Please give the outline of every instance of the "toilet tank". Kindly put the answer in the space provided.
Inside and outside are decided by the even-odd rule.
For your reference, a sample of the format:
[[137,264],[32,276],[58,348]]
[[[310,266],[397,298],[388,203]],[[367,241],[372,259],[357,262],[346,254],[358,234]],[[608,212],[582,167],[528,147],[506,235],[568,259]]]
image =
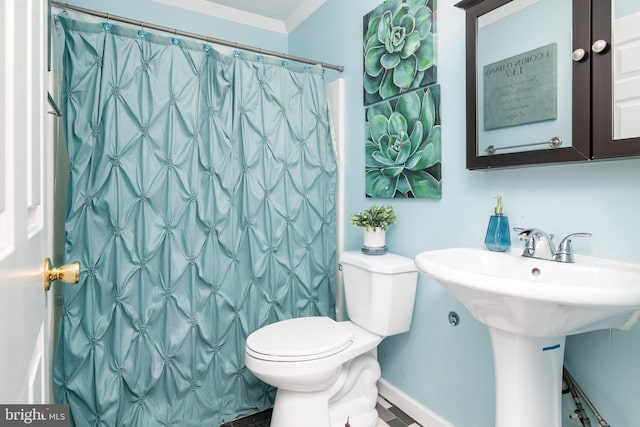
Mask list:
[[366,255],[360,252],[353,251],[343,253],[340,257],[340,264],[343,272],[345,299],[349,317],[352,322],[366,330],[381,336],[388,336],[402,333],[409,330],[411,323],[414,305],[418,271],[412,259],[389,253],[382,255]]

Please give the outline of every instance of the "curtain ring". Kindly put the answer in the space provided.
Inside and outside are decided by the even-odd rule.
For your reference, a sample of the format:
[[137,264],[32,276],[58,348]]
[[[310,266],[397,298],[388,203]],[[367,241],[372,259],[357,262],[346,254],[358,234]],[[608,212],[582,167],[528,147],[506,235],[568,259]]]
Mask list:
[[108,31],[110,31],[112,27],[112,26],[109,21],[110,19],[110,14],[108,13],[106,13],[106,18],[105,22],[102,23],[102,26],[103,30]]
[[140,28],[140,30],[138,30],[138,37],[142,38],[140,39],[145,39],[147,35],[146,31],[144,30],[143,21],[141,21],[139,22]]
[[171,41],[172,41],[173,44],[177,46],[178,44],[179,46],[181,42],[177,37],[177,28],[174,28],[174,36]]

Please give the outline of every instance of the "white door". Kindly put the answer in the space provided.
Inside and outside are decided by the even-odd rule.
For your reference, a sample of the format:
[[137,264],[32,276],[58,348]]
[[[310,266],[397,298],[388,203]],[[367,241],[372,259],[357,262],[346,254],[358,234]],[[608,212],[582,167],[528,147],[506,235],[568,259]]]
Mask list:
[[640,61],[640,12],[614,20],[614,57],[613,61],[614,119],[614,139],[637,137],[640,135],[640,122],[638,118],[640,114]]
[[0,5],[0,270],[0,403],[49,403],[49,365],[48,322],[50,302],[43,288],[43,259],[50,254],[50,191],[52,179],[50,163],[51,143],[47,137],[47,122],[46,97],[47,13],[46,0],[1,0]]

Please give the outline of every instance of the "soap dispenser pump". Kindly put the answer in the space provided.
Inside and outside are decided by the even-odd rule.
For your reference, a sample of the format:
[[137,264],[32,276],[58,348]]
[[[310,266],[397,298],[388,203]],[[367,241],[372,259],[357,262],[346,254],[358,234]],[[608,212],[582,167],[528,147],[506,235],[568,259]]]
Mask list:
[[492,251],[505,252],[511,247],[510,230],[508,221],[508,217],[504,215],[504,210],[502,204],[502,197],[497,195],[497,205],[495,208],[495,214],[491,216],[489,222],[485,239],[485,244],[488,249]]

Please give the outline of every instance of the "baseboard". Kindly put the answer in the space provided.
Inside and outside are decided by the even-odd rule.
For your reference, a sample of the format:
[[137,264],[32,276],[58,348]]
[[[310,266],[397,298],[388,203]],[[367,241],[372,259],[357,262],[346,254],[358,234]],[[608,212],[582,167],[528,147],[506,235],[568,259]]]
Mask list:
[[423,427],[456,427],[429,409],[425,407],[409,396],[385,380],[381,378],[378,382],[378,390],[380,395],[396,406],[412,418]]

